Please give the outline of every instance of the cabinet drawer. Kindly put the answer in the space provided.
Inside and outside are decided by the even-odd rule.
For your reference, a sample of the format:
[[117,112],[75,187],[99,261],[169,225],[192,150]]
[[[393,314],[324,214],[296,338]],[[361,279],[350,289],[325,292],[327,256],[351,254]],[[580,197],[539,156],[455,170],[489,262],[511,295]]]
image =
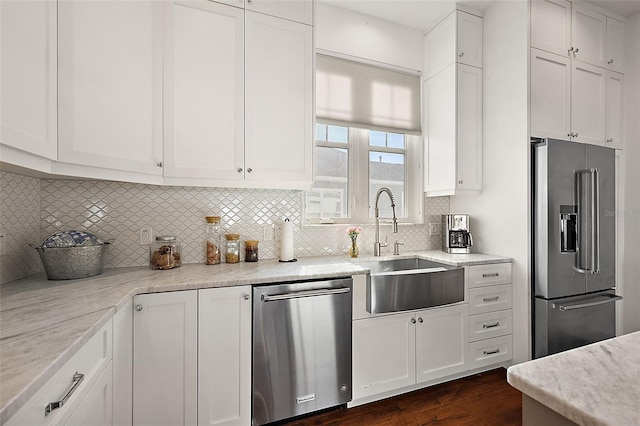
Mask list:
[[511,283],[511,273],[512,267],[511,263],[502,263],[498,264],[493,264],[469,266],[468,271],[468,284],[469,288]]
[[503,311],[490,312],[482,314],[472,315],[469,318],[469,333],[470,342],[506,335],[512,333],[512,309],[502,310]]
[[512,336],[510,335],[503,336],[470,343],[470,368],[473,369],[483,367],[489,365],[506,361],[512,359]]
[[[56,425],[63,424],[76,409],[94,383],[111,360],[112,356],[112,322],[110,320],[93,336],[63,365],[54,374],[7,422],[5,426],[24,425]],[[64,397],[74,384],[74,376],[76,372],[84,374],[84,378],[77,386],[63,406],[53,410],[45,416],[45,408],[49,403],[60,400]]]
[[512,297],[512,289],[511,284],[506,284],[504,285],[491,286],[487,287],[473,288],[469,289],[469,297],[470,313],[471,315],[507,309],[511,309]]

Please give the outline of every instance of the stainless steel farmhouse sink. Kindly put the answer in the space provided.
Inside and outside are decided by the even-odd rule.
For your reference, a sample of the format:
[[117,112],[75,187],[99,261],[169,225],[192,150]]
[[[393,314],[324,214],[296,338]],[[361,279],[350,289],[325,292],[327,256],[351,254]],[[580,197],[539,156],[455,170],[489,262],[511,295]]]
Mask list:
[[369,268],[371,272],[367,275],[366,298],[366,310],[371,313],[384,313],[426,308],[460,302],[464,300],[464,269],[422,259],[411,258],[405,259],[358,261],[359,265]]

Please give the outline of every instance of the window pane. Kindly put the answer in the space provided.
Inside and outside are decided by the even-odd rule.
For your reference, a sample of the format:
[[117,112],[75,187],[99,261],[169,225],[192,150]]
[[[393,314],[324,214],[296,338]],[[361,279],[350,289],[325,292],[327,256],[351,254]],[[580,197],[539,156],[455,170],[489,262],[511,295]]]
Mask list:
[[316,124],[316,140],[322,141],[326,141],[327,139],[327,125],[320,124]]
[[334,126],[328,125],[328,130],[327,141],[337,142],[348,143],[348,128],[340,126]]
[[342,149],[323,147],[316,147],[316,181],[313,185],[312,189],[306,192],[306,216],[309,218],[346,218],[348,213],[347,209],[348,201],[347,179],[348,173],[348,149]]
[[[369,156],[369,174],[370,178],[369,185],[370,209],[369,216],[374,218],[375,199],[377,191],[382,187],[388,187],[393,192],[396,208],[396,218],[405,217],[405,155],[400,154],[370,151]],[[392,218],[392,213],[389,198],[385,193],[380,196],[379,209],[380,217],[387,218]]]
[[369,137],[370,141],[369,142],[371,146],[376,146],[385,147],[386,145],[386,133],[384,132],[377,131],[371,130],[369,134],[371,136]]
[[388,147],[404,149],[405,148],[405,144],[404,140],[405,136],[404,134],[391,133],[387,133],[387,145]]

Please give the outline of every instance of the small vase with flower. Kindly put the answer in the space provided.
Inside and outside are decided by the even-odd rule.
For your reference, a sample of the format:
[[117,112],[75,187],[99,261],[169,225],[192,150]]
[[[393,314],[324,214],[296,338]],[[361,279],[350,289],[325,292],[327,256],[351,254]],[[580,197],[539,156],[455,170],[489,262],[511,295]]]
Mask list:
[[355,258],[357,258],[359,254],[359,249],[357,245],[357,238],[359,234],[362,230],[360,227],[354,226],[356,227],[350,227],[347,229],[347,233],[349,236],[351,240],[351,245],[349,249],[349,253],[350,257]]

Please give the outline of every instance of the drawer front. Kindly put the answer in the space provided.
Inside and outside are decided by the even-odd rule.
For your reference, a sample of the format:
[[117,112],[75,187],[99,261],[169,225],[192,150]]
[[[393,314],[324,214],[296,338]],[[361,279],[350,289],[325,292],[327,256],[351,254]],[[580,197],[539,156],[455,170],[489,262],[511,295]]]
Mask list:
[[469,334],[470,342],[511,334],[512,332],[512,310],[510,309],[505,310],[480,314],[474,315],[470,315],[469,320]]
[[469,290],[469,297],[470,313],[471,315],[496,311],[501,310],[510,309],[512,305],[512,287],[510,283],[505,285],[501,285],[485,287],[473,288]]
[[512,357],[512,336],[510,335],[503,336],[470,343],[469,349],[470,351],[470,368],[473,369],[482,367],[510,360]]
[[[63,424],[76,409],[88,391],[112,359],[112,323],[110,319],[106,324],[67,361],[7,422],[5,426],[24,425],[54,425]],[[76,372],[84,374],[84,379],[80,381],[63,406],[53,410],[45,416],[45,407],[52,402],[59,401],[67,394],[74,384],[74,376]]]
[[501,263],[499,264],[476,265],[468,267],[468,284],[469,288],[511,283],[511,279],[512,263]]

